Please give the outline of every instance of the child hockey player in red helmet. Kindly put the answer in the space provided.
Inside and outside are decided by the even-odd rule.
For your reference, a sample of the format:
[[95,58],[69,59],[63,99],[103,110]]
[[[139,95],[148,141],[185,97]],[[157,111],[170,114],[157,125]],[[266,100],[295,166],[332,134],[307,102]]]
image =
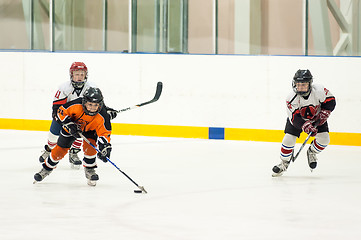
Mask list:
[[[84,62],[73,62],[69,69],[70,81],[65,82],[61,84],[55,94],[53,102],[52,111],[53,120],[49,131],[47,143],[44,148],[38,160],[42,163],[48,157],[51,151],[55,146],[57,142],[61,129],[61,125],[54,119],[60,106],[68,102],[76,99],[83,96],[84,92],[90,87],[97,87],[94,83],[88,81],[88,69]],[[69,161],[72,168],[79,169],[82,163],[78,155],[82,144],[82,139],[78,137],[73,143],[70,149],[69,154]],[[111,108],[105,107],[112,120],[117,116],[117,111]]]

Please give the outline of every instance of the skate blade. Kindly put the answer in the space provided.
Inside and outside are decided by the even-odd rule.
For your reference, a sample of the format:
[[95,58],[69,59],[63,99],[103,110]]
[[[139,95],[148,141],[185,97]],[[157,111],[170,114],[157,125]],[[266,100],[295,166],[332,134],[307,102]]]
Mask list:
[[88,180],[87,183],[89,186],[96,186],[96,181]]
[[283,175],[283,171],[282,173],[274,173],[273,172],[272,177],[279,177]]
[[81,165],[76,165],[72,163],[69,165],[71,165],[71,169],[79,170]]

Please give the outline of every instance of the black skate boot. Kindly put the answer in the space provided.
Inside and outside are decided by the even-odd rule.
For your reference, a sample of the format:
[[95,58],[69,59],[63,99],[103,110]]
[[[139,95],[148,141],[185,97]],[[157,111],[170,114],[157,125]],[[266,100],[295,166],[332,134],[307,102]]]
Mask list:
[[50,171],[45,169],[46,168],[42,168],[39,172],[34,175],[34,180],[35,178],[34,185],[36,182],[40,182],[41,181],[53,171],[51,169]]
[[317,159],[316,154],[311,148],[311,146],[310,146],[307,151],[307,155],[309,167],[310,167],[311,171],[317,167]]
[[48,145],[45,145],[41,155],[39,158],[39,162],[42,163],[44,162],[46,158],[48,158],[51,152],[51,150]]
[[281,163],[273,167],[272,172],[273,170],[273,172],[272,176],[275,177],[282,176],[282,175],[287,169],[290,163],[290,161],[283,161],[282,159]]
[[87,182],[89,186],[96,186],[96,181],[99,180],[99,176],[95,173],[95,168],[90,168],[86,167],[84,168],[85,172],[85,175],[88,180]]
[[80,149],[75,148],[71,148],[69,152],[69,161],[71,164],[71,168],[76,169],[80,169],[80,167],[82,163],[83,162],[79,159],[78,154],[80,151]]

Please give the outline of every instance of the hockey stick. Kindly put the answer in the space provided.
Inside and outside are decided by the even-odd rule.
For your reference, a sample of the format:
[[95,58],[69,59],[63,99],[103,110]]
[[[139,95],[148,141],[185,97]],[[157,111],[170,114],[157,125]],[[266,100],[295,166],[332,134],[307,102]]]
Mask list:
[[159,98],[161,94],[163,85],[162,82],[158,82],[157,85],[156,92],[154,98],[152,100],[139,104],[119,110],[115,111],[118,113],[126,111],[140,107],[157,101]]
[[313,133],[311,132],[310,132],[305,140],[301,146],[299,150],[295,156],[293,155],[293,151],[292,154],[291,161],[294,162],[297,158],[304,147],[309,139]]
[[[125,176],[134,184],[141,190],[134,190],[135,193],[143,193],[141,192],[147,193],[143,186],[140,186],[124,172],[118,167],[107,157],[106,158],[108,162],[109,162],[119,171]],[[99,153],[100,153],[100,150],[95,146],[81,133],[78,134],[83,138],[83,140],[86,142],[90,145]]]
[[[297,156],[293,156],[293,151],[292,154],[291,161],[294,162],[297,158],[301,151],[304,147],[309,139],[313,133],[314,132],[310,132],[305,140],[301,146],[297,154],[295,155]],[[319,120],[318,119],[315,123],[314,127],[317,128],[319,124]]]
[[[293,154],[294,154],[294,150],[291,157],[289,161],[287,161],[287,165],[281,164],[284,165],[283,169],[282,169],[277,165],[272,168],[273,172],[272,177],[277,177],[282,175],[284,171],[286,171],[290,163],[295,161],[304,147],[311,136],[312,134],[312,132],[310,132],[305,141],[304,141],[296,155],[295,157]],[[283,160],[282,161],[283,163]]]

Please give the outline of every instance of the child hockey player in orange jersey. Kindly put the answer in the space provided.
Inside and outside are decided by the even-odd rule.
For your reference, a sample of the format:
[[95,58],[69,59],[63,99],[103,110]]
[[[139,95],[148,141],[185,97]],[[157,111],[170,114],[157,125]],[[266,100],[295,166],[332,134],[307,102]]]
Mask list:
[[83,146],[84,156],[83,163],[86,177],[89,185],[94,186],[99,178],[95,172],[96,164],[96,156],[106,163],[107,161],[107,156],[109,159],[112,148],[110,142],[111,128],[110,117],[104,106],[103,96],[99,88],[89,87],[85,92],[82,98],[77,99],[60,106],[55,117],[57,121],[62,127],[58,140],[56,145],[49,155],[44,161],[42,165],[42,169],[34,175],[35,183],[41,181],[53,171],[59,162],[67,153],[73,142],[80,137],[79,132],[81,132],[94,145],[98,144],[100,151],[98,154],[94,148],[84,141]]
[[[90,87],[97,87],[94,83],[88,81],[88,69],[86,65],[82,62],[73,62],[71,65],[69,70],[70,80],[60,85],[54,97],[53,104],[52,108],[53,110],[52,114],[53,118],[48,136],[47,144],[45,145],[39,160],[42,163],[49,155],[51,151],[55,146],[61,130],[61,125],[54,119],[60,106],[66,103],[76,99],[83,96],[84,92]],[[78,154],[80,150],[82,143],[82,139],[80,138],[74,141],[70,149],[69,154],[69,160],[72,168],[79,169],[82,162],[79,158]],[[111,108],[105,107],[112,120],[117,116],[117,111]]]

